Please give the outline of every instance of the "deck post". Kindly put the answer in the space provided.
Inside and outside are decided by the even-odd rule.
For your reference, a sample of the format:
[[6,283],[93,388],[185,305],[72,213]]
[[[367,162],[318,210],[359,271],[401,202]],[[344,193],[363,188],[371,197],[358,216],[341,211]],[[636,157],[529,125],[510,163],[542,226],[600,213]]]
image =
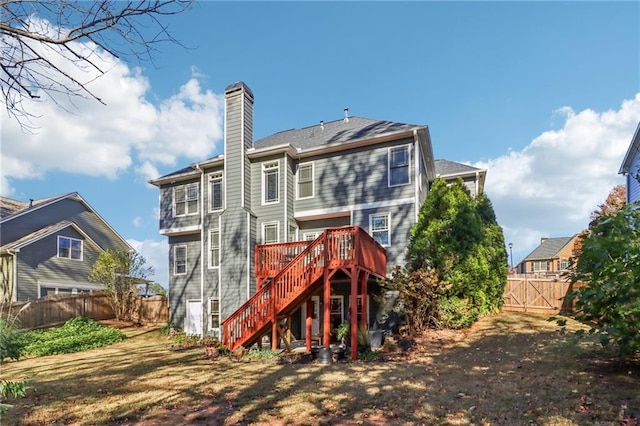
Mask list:
[[351,356],[352,360],[357,360],[358,356],[358,338],[357,334],[358,330],[357,317],[357,307],[358,285],[358,280],[360,273],[359,268],[355,267],[351,269],[351,292],[350,296],[351,300],[350,313],[350,328],[351,340],[350,344],[351,348]]
[[278,324],[276,318],[272,318],[272,331],[271,344],[272,342],[271,348],[274,352],[278,349],[279,345]]
[[306,351],[309,352],[311,351],[312,342],[311,337],[312,339],[312,334],[313,312],[313,303],[311,298],[308,298],[306,302],[306,325],[305,323],[306,329],[305,333],[306,337]]

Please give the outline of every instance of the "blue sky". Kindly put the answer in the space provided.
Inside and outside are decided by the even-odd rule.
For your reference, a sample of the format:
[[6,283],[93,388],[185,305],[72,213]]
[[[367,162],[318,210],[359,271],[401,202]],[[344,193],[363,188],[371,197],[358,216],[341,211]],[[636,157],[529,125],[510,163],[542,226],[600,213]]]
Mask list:
[[222,95],[226,86],[242,79],[255,94],[254,135],[258,139],[279,131],[339,119],[347,106],[351,115],[429,125],[435,157],[488,168],[486,188],[508,242],[512,242],[515,263],[537,246],[541,236],[569,236],[586,227],[589,214],[623,178],[616,173],[640,119],[640,2],[199,2],[187,13],[165,19],[172,33],[186,48],[169,44],[161,45],[153,63],[129,63],[105,56],[101,58],[111,71],[90,85],[107,103],[107,107],[90,100],[75,100],[69,114],[45,100],[32,106],[39,116],[37,134],[24,134],[15,121],[2,114],[1,194],[22,201],[77,191],[124,237],[130,241],[156,269],[155,280],[167,285],[167,239],[158,234],[158,190],[145,181],[222,152]]

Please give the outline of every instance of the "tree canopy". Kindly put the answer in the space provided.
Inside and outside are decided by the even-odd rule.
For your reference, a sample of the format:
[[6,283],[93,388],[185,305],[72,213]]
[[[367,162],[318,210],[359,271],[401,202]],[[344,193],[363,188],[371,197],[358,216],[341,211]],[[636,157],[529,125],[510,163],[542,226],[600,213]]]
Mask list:
[[177,43],[161,18],[183,12],[191,6],[193,0],[88,1],[58,0],[0,0],[0,38],[2,42],[2,54],[0,60],[0,83],[3,101],[8,113],[20,120],[32,116],[23,103],[23,99],[47,97],[56,102],[57,96],[84,96],[103,102],[90,88],[90,82],[107,72],[108,66],[101,56],[110,55],[117,58],[132,57],[139,61],[152,60],[158,44],[165,42]]
[[120,250],[108,250],[101,253],[95,263],[89,276],[89,281],[104,285],[117,320],[131,320],[134,313],[134,302],[138,295],[137,290],[137,284],[146,283],[148,278],[154,274],[154,268],[146,265],[146,260],[140,253]]
[[396,270],[393,278],[386,283],[386,288],[399,291],[404,299],[405,307],[413,305],[419,307],[423,313],[408,313],[408,317],[428,315],[429,318],[409,318],[409,322],[418,327],[428,324],[456,328],[467,327],[484,314],[498,310],[502,306],[507,273],[507,257],[502,229],[497,223],[493,207],[488,197],[482,193],[474,199],[461,181],[448,185],[444,180],[438,179],[434,183],[419,213],[418,220],[412,229],[407,255],[408,261],[406,267]]

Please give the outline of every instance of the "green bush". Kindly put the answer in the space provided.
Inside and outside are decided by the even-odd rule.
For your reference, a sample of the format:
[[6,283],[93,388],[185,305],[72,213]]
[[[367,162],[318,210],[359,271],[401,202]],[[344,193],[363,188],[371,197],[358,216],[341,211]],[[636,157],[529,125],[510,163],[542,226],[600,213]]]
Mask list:
[[5,402],[10,395],[14,398],[21,398],[26,396],[26,381],[14,381],[0,380],[0,416],[5,414],[12,405],[8,404]]
[[126,339],[126,336],[119,330],[104,326],[93,320],[82,317],[77,317],[68,321],[61,327],[32,331],[25,334],[25,340],[27,343],[24,349],[25,354],[40,356],[79,352],[112,344]]
[[15,323],[8,321],[5,319],[0,319],[0,365],[6,359],[12,359],[17,361],[23,353],[24,347],[24,341],[22,338],[22,332],[16,327]]
[[470,327],[479,317],[478,309],[471,304],[467,299],[462,299],[455,296],[447,298],[442,298],[439,303],[439,312],[440,324],[442,327],[454,329],[460,329]]

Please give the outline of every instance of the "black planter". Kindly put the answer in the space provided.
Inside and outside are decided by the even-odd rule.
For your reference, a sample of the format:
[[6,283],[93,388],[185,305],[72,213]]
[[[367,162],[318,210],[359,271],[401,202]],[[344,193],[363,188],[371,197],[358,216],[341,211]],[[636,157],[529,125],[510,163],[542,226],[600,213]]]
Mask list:
[[319,363],[324,364],[329,364],[333,361],[331,349],[326,347],[319,347],[318,350],[317,359]]

